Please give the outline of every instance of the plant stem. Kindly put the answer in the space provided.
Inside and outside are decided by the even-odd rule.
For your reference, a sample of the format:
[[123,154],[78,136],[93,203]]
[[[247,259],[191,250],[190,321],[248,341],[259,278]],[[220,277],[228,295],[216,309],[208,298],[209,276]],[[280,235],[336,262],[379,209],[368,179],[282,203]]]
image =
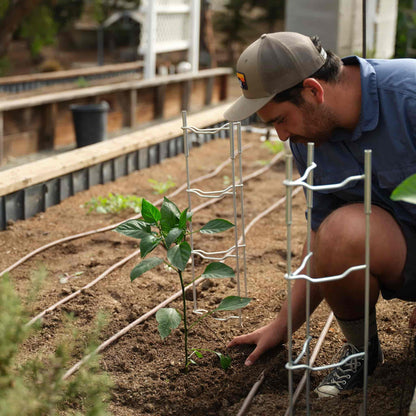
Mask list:
[[189,368],[188,367],[188,335],[187,320],[186,307],[186,303],[185,288],[182,275],[182,271],[178,269],[179,278],[180,278],[182,292],[183,310],[184,333],[184,339],[185,359],[185,369]]

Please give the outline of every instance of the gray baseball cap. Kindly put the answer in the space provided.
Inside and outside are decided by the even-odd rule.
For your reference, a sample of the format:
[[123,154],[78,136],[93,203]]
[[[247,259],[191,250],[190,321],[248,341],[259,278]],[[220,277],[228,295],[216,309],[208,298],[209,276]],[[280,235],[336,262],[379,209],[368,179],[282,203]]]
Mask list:
[[325,64],[327,54],[324,49],[319,52],[309,37],[298,33],[290,32],[277,32],[263,35],[244,50],[237,62],[237,77],[240,83],[243,95],[232,104],[224,113],[224,117],[230,121],[239,121],[245,119],[259,110],[265,105],[277,94],[294,86],[313,74]]

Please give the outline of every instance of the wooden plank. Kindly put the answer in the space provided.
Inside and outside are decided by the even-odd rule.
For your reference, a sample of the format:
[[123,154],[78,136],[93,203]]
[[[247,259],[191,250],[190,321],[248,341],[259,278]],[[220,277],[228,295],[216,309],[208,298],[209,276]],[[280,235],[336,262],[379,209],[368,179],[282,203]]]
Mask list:
[[15,83],[19,83],[60,79],[73,78],[84,76],[109,73],[114,72],[119,72],[131,70],[138,70],[142,68],[144,64],[143,61],[132,62],[119,64],[114,64],[84,68],[43,73],[19,75],[4,77],[0,77],[0,85]]
[[[0,172],[0,195],[6,195],[29,186],[71,173],[140,149],[144,149],[170,139],[182,136],[182,122],[180,117],[173,120],[117,137],[112,139],[43,159]],[[197,127],[209,126],[224,121],[223,114],[230,104],[225,104],[188,116],[188,123]]]
[[223,78],[232,73],[232,68],[215,68],[200,71],[196,73],[186,73],[161,76],[146,80],[130,81],[99,86],[74,89],[51,93],[35,95],[31,97],[16,99],[5,99],[0,102],[0,112],[3,111],[31,107],[56,102],[71,101],[82,98],[102,95],[119,91],[147,88],[172,83],[178,83],[195,79],[199,79],[220,76]]

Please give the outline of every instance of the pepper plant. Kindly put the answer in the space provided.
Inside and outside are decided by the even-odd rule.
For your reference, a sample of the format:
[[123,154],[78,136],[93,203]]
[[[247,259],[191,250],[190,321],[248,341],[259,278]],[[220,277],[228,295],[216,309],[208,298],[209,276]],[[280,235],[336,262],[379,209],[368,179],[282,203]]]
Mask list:
[[[119,225],[115,230],[120,233],[130,237],[140,239],[140,249],[143,260],[132,269],[130,276],[132,282],[144,273],[163,263],[176,272],[180,280],[182,295],[182,313],[173,308],[161,308],[156,315],[159,333],[162,339],[166,337],[183,322],[184,328],[184,339],[185,369],[187,370],[190,363],[195,363],[191,356],[202,357],[202,352],[211,352],[219,356],[221,365],[225,370],[230,364],[230,358],[218,352],[201,348],[191,348],[193,353],[189,354],[188,343],[189,330],[207,316],[215,312],[236,310],[245,307],[252,299],[233,295],[224,298],[217,308],[204,314],[189,326],[186,307],[185,288],[183,273],[192,254],[190,244],[186,241],[190,234],[189,223],[192,219],[192,215],[187,208],[181,212],[174,203],[165,197],[160,210],[144,198],[142,202],[141,220],[135,219],[129,220]],[[230,278],[235,276],[232,268],[221,262],[213,262],[208,264],[201,276],[205,278]],[[222,232],[234,227],[232,223],[224,219],[215,219],[210,221],[197,231],[202,234],[212,234]],[[144,258],[159,246],[164,247],[166,254],[165,258],[155,257]]]

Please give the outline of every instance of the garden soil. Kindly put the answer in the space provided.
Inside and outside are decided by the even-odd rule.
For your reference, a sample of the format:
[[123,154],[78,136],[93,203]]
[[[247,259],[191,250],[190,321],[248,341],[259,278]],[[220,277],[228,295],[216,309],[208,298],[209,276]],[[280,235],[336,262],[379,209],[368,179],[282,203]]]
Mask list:
[[[244,346],[227,349],[226,345],[233,337],[253,330],[267,323],[276,316],[286,296],[287,284],[284,278],[286,267],[286,239],[285,208],[283,204],[255,224],[246,234],[246,260],[247,294],[253,300],[242,312],[242,322],[234,318],[222,321],[210,317],[191,328],[189,347],[199,347],[228,354],[232,359],[231,368],[222,370],[217,356],[208,352],[184,373],[183,333],[179,328],[162,341],[153,315],[101,351],[101,368],[111,376],[113,387],[109,407],[111,414],[118,416],[165,415],[226,416],[237,415],[245,398],[263,370],[265,377],[248,411],[248,415],[284,415],[288,405],[287,349],[284,344],[270,351],[251,367],[244,366],[244,361],[254,346]],[[99,311],[106,312],[107,325],[100,335],[103,342],[178,291],[180,286],[177,276],[160,265],[131,283],[129,276],[131,269],[141,260],[138,256],[116,270],[98,283],[44,317],[42,328],[31,337],[20,352],[26,357],[52,352],[56,341],[63,331],[65,314],[73,313],[81,338],[90,332],[92,324]],[[112,193],[141,196],[153,202],[161,198],[153,192],[149,178],[164,183],[169,176],[178,186],[186,182],[185,155],[178,155],[155,166],[80,193],[28,220],[9,223],[7,230],[0,232],[1,271],[33,250],[57,239],[117,223],[133,216],[132,211],[113,214],[89,213],[83,205],[92,198]],[[85,285],[138,248],[138,241],[109,231],[65,242],[39,253],[9,273],[20,296],[25,299],[31,285],[31,275],[43,265],[47,270],[47,277],[30,312],[33,316]],[[414,306],[408,302],[379,300],[377,311],[380,338],[386,362],[377,368],[368,385],[368,415],[407,415],[415,384],[414,332],[408,329],[408,320]],[[285,195],[283,183],[285,168],[282,159],[260,176],[244,183],[245,226],[260,213]],[[197,308],[209,310],[214,309],[225,295],[245,294],[243,259],[239,263],[240,283],[235,279],[221,279],[206,281],[197,287]],[[229,140],[217,139],[192,149],[190,157],[191,179],[211,172],[226,159],[229,151]],[[319,399],[311,392],[311,415],[358,415],[362,397],[361,390],[353,390],[334,399]],[[262,145],[259,134],[243,133],[243,172],[246,176],[262,166],[274,156]],[[293,238],[292,251],[294,267],[298,266],[305,236],[304,197],[301,191],[293,199]],[[233,197],[228,197],[194,213],[193,226],[195,231],[212,218],[226,218],[233,222]],[[236,242],[234,232],[230,230],[224,233],[206,237],[194,234],[195,248],[211,251],[226,250]],[[320,366],[331,362],[344,340],[337,326],[333,322],[314,365]],[[222,189],[230,183],[231,171],[228,165],[221,173],[194,186],[207,191]],[[323,303],[311,317],[312,348],[316,342],[329,314],[329,308]],[[293,337],[293,347],[296,355],[301,351],[306,332],[302,327]],[[173,199],[181,210],[188,206],[186,192],[182,192]],[[325,372],[312,372],[310,388],[316,387]],[[188,305],[190,322],[197,320],[190,291]],[[305,399],[302,393],[297,404],[297,414],[305,414]],[[197,275],[201,273],[208,261],[196,258]],[[192,208],[207,201],[192,195]],[[181,309],[180,299],[172,302],[169,306]],[[302,373],[294,373],[294,385],[300,381]],[[236,261],[232,257],[226,262],[236,270]],[[185,281],[192,281],[189,267],[185,274]],[[214,317],[229,317],[230,312],[221,312]],[[241,215],[236,222],[241,230]]]

